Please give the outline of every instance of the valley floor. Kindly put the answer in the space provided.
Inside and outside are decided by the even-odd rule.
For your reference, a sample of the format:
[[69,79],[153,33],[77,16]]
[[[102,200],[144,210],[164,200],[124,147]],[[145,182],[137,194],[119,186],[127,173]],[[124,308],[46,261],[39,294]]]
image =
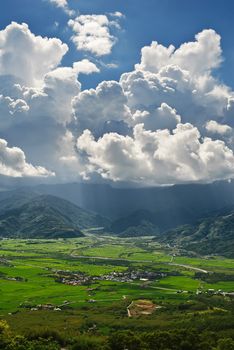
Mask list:
[[[5,239],[0,241],[0,318],[8,322],[14,332],[22,334],[36,330],[41,331],[47,328],[54,329],[70,337],[89,332],[105,337],[114,330],[131,330],[152,331],[156,329],[166,330],[176,327],[185,327],[201,322],[213,331],[219,319],[232,331],[234,283],[234,260],[215,256],[200,257],[190,252],[188,257],[179,248],[158,244],[152,237],[134,238],[121,238],[88,234],[84,237],[75,239],[37,240]],[[138,300],[144,300],[153,304],[152,313],[129,318],[128,307],[131,303]]]

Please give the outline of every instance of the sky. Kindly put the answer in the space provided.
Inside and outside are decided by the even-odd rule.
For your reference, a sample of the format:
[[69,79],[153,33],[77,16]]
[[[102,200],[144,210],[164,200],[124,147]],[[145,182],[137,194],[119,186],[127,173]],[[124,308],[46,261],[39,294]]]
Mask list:
[[21,178],[52,182],[90,181],[146,186],[156,186],[186,183],[207,183],[218,180],[228,180],[234,177],[233,131],[234,105],[234,47],[232,34],[234,30],[234,3],[230,0],[147,0],[143,2],[138,0],[35,0],[9,0],[0,2],[0,175],[12,179]]

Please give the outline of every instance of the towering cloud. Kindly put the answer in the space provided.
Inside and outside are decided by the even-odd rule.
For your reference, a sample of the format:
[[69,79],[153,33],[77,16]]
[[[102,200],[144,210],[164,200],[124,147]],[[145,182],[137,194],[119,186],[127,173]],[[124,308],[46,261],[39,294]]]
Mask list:
[[123,120],[126,121],[130,118],[131,114],[127,106],[127,99],[123,92],[122,88],[120,84],[114,81],[104,81],[98,85],[96,89],[85,90],[81,92],[78,96],[74,98],[73,102],[73,106],[75,114],[77,118],[78,130],[80,132],[87,128],[99,132],[103,129],[103,126],[105,122],[114,120],[119,121]]
[[[69,48],[57,38],[48,39],[33,35],[26,24],[12,23],[0,32],[0,103],[1,173],[13,176],[25,176],[29,174],[48,176],[52,174],[48,169],[54,169],[58,179],[98,178],[147,185],[160,185],[191,182],[207,182],[234,177],[233,135],[234,119],[234,92],[214,77],[213,70],[218,68],[222,61],[222,54],[219,35],[214,30],[205,30],[197,34],[194,41],[183,44],[177,49],[173,46],[166,47],[155,42],[143,49],[140,63],[136,65],[133,71],[122,74],[119,81],[103,81],[95,88],[83,90],[79,81],[79,74],[99,73],[99,68],[86,58],[67,67],[61,66],[60,62]],[[111,33],[111,25],[115,25],[109,18],[122,18],[120,13],[105,15],[82,15],[68,22],[74,33],[73,40],[79,50],[101,56],[111,52],[115,39]],[[55,1],[59,7],[67,6],[66,1]],[[9,147],[6,140],[20,148]],[[41,168],[31,164],[41,164]],[[24,152],[28,155],[26,162]]]
[[[103,177],[116,181],[124,181],[155,185],[196,181],[205,182],[233,177],[233,162],[232,143],[225,145],[224,141],[219,140],[213,141],[210,137],[212,133],[220,136],[232,131],[231,127],[223,121],[231,119],[233,92],[226,86],[218,82],[212,75],[212,70],[218,68],[222,60],[220,41],[220,37],[214,30],[205,30],[195,36],[195,41],[183,44],[177,49],[172,45],[167,48],[155,42],[149,46],[142,49],[141,63],[136,65],[133,72],[126,73],[121,76],[118,90],[113,90],[109,83],[105,82],[105,96],[111,95],[109,104],[100,93],[98,109],[96,103],[96,93],[92,90],[81,93],[76,100],[74,109],[78,120],[85,116],[82,126],[88,129],[78,138],[77,148],[82,151],[82,155],[86,154],[86,176],[96,172]],[[108,117],[110,121],[123,119],[132,130],[127,137],[120,130],[116,133],[105,133],[97,139],[97,125],[106,122]],[[94,106],[93,110],[88,107],[88,119],[84,108],[80,108],[84,96],[89,96],[87,106]],[[114,106],[111,101],[118,101],[118,105]],[[124,98],[119,99],[119,90]]]
[[[49,39],[34,35],[26,24],[13,23],[0,32],[0,137],[9,140],[12,144],[16,144],[19,148],[13,148],[21,155],[21,168],[17,169],[8,166],[3,162],[4,173],[14,176],[25,176],[29,173],[36,176],[52,174],[44,168],[60,168],[58,160],[63,151],[60,147],[61,140],[67,132],[66,124],[71,121],[73,112],[71,103],[74,96],[80,93],[80,84],[76,78],[80,72],[87,74],[98,70],[94,64],[87,60],[74,63],[74,67],[57,67],[68,49],[67,45],[55,38]],[[18,152],[21,148],[25,151],[30,162],[42,164],[44,167],[34,167],[25,161],[23,151]],[[9,148],[6,149],[9,154]]]
[[57,67],[65,53],[68,51],[67,45],[62,43],[59,39],[53,38],[54,39],[43,38],[40,36],[36,36],[32,34],[26,23],[20,24],[13,22],[4,29],[5,30],[0,31],[0,75],[13,75],[17,81],[29,86],[36,86],[40,85],[43,79],[44,75],[56,67]]

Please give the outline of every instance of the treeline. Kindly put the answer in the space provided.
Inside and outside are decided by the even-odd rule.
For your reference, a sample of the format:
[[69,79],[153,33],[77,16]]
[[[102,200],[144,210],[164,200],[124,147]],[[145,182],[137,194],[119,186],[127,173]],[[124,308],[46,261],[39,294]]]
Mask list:
[[103,336],[99,334],[82,334],[72,339],[67,339],[60,335],[59,332],[46,330],[38,332],[32,331],[27,336],[14,335],[5,321],[0,321],[0,349],[9,350],[61,350],[61,348],[69,350],[158,350],[234,350],[234,332],[230,329],[223,332],[202,331],[195,329],[175,329],[164,331],[147,332],[131,331],[116,331],[107,336]]

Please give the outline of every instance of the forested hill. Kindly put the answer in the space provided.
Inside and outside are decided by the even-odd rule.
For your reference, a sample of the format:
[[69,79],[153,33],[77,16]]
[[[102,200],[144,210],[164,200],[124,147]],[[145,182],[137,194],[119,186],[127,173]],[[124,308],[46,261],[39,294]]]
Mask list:
[[5,198],[0,201],[0,236],[5,237],[43,238],[72,237],[82,236],[82,230],[88,228],[106,225],[108,221],[104,218],[100,216],[82,209],[71,203],[63,199],[49,195],[39,195],[33,192],[17,191],[10,193],[5,193]]
[[203,255],[206,254],[216,254],[234,258],[234,211],[225,214],[207,218],[200,220],[197,224],[193,225],[184,225],[177,228],[169,231],[165,233],[160,237],[162,241],[171,244],[177,244],[183,246],[187,250],[195,251]]

